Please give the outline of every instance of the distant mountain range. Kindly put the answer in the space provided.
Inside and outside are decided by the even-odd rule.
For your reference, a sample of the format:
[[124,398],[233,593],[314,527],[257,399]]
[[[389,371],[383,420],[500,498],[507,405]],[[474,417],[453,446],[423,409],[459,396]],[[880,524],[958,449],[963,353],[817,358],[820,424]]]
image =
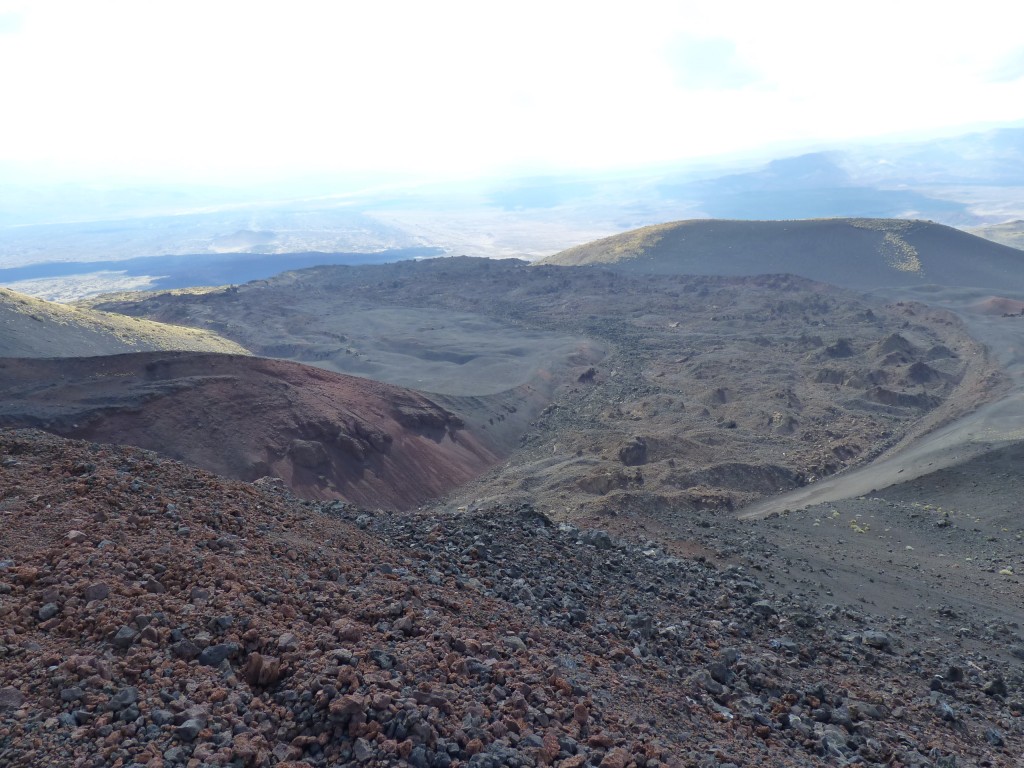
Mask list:
[[737,158],[609,172],[581,172],[353,190],[344,180],[318,180],[315,186],[230,190],[31,188],[0,184],[0,283],[31,294],[64,300],[108,290],[240,282],[319,263],[360,263],[443,254],[538,259],[602,236],[665,221],[704,218],[759,220],[836,217],[920,219],[970,229],[1015,247],[1021,241],[997,227],[1024,218],[1024,127],[1008,127],[927,141],[863,144],[771,157]]

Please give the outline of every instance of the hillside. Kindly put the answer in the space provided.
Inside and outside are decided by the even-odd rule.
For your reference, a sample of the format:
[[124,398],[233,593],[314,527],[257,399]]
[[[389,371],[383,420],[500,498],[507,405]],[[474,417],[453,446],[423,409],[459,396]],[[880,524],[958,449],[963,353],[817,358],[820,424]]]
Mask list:
[[274,279],[204,294],[155,294],[103,304],[106,309],[214,330],[253,350],[446,395],[431,397],[464,416],[468,427],[485,440],[501,437],[511,461],[458,492],[462,506],[493,498],[527,501],[562,520],[632,511],[646,519],[668,520],[696,509],[729,509],[865,462],[909,435],[977,405],[998,378],[991,363],[953,315],[911,303],[889,305],[804,278],[652,276],[481,259],[451,258],[368,267],[325,267],[288,273]]
[[105,355],[136,351],[170,350],[248,354],[244,348],[209,331],[162,323],[44,301],[0,287],[0,357],[51,357]]
[[1019,249],[1024,249],[1024,220],[1016,220],[1003,223],[972,227],[967,230],[971,233],[1004,245]]
[[581,245],[542,260],[539,264],[568,266],[597,265],[634,274],[748,275],[790,273],[848,288],[865,289],[933,284],[1024,293],[1024,252],[932,222],[891,219],[832,219],[777,221],[699,220],[669,223],[642,228]]
[[457,416],[415,392],[364,379],[358,379],[292,363],[241,356],[182,353],[139,353],[105,357],[46,359],[0,359],[0,425],[40,427],[54,433],[105,443],[121,443],[149,448],[228,477],[251,481],[268,475],[282,478],[295,492],[308,498],[341,498],[372,507],[407,508],[444,493],[486,470],[499,459]]
[[64,440],[35,432],[0,432],[0,512],[4,547],[0,570],[0,764],[14,768],[70,765],[231,766],[297,768],[338,766],[674,768],[678,766],[1014,766],[1023,750],[1018,650],[1019,592],[1007,594],[1002,618],[920,606],[899,615],[868,603],[832,604],[771,584],[772,571],[671,556],[656,546],[636,547],[601,532],[557,525],[528,507],[498,507],[468,515],[367,513],[342,504],[301,503],[266,486],[228,481],[143,451]]

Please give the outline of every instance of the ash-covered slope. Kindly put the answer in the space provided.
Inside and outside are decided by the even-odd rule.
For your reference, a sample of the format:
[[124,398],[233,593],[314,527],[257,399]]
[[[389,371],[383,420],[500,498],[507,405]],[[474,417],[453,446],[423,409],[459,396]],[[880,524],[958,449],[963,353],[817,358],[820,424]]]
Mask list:
[[790,273],[844,287],[867,289],[933,284],[1007,291],[1024,291],[1024,252],[933,222],[891,219],[829,219],[774,221],[704,220],[677,222],[646,227],[581,245],[545,259],[539,263],[569,266],[599,264],[615,270],[641,274],[750,275],[772,273]]
[[614,542],[602,533],[558,526],[527,508],[468,516],[370,515],[339,504],[300,503],[264,488],[228,481],[136,449],[96,446],[29,431],[0,433],[0,493],[4,555],[1,567],[0,763],[14,767],[72,765],[413,766],[579,766],[830,765],[1013,765],[1024,748],[1020,672],[962,647],[938,625],[923,632],[904,617],[886,619],[859,609],[815,606],[774,591],[742,567],[724,568]]
[[178,350],[235,354],[247,354],[247,349],[232,341],[222,338],[212,331],[173,325],[45,301],[0,287],[0,357],[49,357],[107,355],[125,352],[159,350]]
[[123,443],[148,448],[229,477],[252,480],[265,476],[280,476],[297,494],[309,498],[342,498],[368,506],[406,508],[442,494],[476,476],[499,460],[456,415],[414,391],[292,363],[241,356],[180,353],[142,353],[104,357],[51,359],[0,359],[0,425],[40,427],[58,434],[107,443]]
[[268,281],[197,295],[155,294],[104,305],[118,312],[214,329],[263,354],[289,356],[389,380],[433,392],[497,395],[437,401],[462,415],[470,429],[510,456],[510,463],[460,492],[459,507],[491,498],[527,500],[553,515],[577,517],[621,512],[627,506],[649,517],[706,507],[736,507],[868,460],[911,433],[956,416],[989,396],[992,363],[952,314],[904,302],[888,306],[845,290],[793,276],[711,277],[624,274],[602,269],[535,267],[522,262],[450,258],[361,268],[327,267],[288,273]]

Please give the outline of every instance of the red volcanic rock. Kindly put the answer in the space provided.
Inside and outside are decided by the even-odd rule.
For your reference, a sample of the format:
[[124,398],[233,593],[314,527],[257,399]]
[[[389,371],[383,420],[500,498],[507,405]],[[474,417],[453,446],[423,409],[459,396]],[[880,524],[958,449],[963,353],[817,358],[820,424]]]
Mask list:
[[[412,390],[288,362],[240,356],[184,353],[146,353],[116,356],[50,360],[0,359],[0,425],[40,427],[57,434],[105,443],[126,444],[147,448],[231,478],[252,481],[265,476],[279,476],[299,496],[315,499],[342,499],[365,506],[405,509],[444,494],[492,466],[499,458],[454,414]],[[82,531],[71,531],[69,542],[84,543]]]
[[280,659],[254,652],[250,656],[241,672],[248,683],[253,686],[266,686],[275,683],[280,679],[282,671]]
[[[562,766],[838,765],[895,766],[956,764],[1012,766],[1024,751],[1020,675],[1005,661],[967,651],[905,619],[810,604],[786,591],[773,592],[751,570],[676,557],[618,540],[600,548],[574,526],[557,526],[529,507],[497,506],[473,514],[361,512],[221,478],[146,451],[66,440],[36,431],[0,430],[0,764],[5,766],[297,765]],[[96,544],[68,546],[64,534],[74,526]],[[83,602],[83,591],[102,584],[106,598]],[[414,623],[412,635],[395,626],[407,617]],[[146,591],[156,579],[167,591]]]

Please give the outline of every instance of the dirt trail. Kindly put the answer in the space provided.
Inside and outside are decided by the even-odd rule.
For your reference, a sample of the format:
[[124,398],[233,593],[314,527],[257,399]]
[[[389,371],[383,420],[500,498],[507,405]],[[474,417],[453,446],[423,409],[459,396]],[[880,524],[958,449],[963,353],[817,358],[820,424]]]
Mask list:
[[746,507],[740,513],[740,519],[756,519],[789,509],[801,509],[811,505],[855,497],[911,480],[941,469],[961,464],[979,456],[1024,440],[1024,318],[1016,316],[995,316],[979,308],[979,302],[987,297],[976,291],[920,289],[895,293],[888,298],[896,299],[908,297],[950,310],[961,318],[973,336],[986,345],[993,359],[1002,367],[1009,385],[1000,392],[998,398],[915,440],[902,444],[868,465]]

